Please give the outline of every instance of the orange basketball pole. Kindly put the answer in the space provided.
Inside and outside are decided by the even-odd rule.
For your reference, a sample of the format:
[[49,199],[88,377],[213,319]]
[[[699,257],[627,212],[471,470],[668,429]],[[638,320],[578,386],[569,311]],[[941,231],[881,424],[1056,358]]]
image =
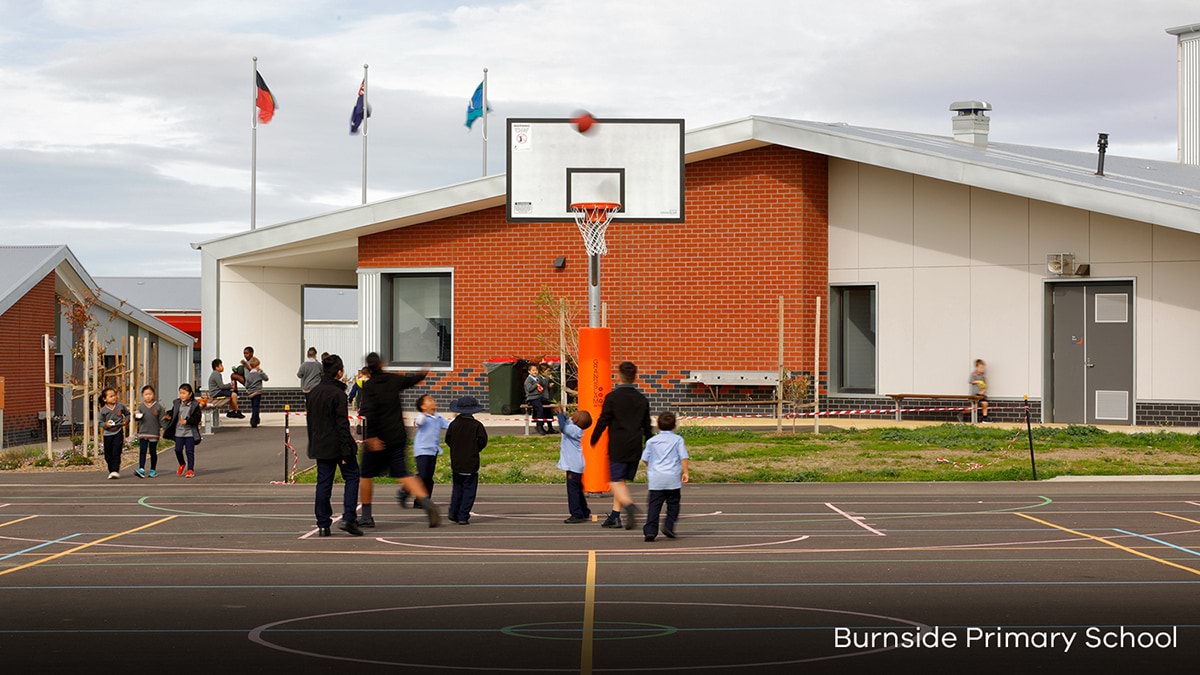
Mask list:
[[[592,327],[579,329],[578,396],[579,410],[586,410],[591,414],[594,424],[599,419],[604,399],[612,388],[611,347],[611,335],[608,328]],[[608,435],[604,435],[596,445],[590,444],[591,429],[584,430],[582,446],[585,462],[583,478],[584,493],[600,493],[609,491],[609,465],[607,447]]]

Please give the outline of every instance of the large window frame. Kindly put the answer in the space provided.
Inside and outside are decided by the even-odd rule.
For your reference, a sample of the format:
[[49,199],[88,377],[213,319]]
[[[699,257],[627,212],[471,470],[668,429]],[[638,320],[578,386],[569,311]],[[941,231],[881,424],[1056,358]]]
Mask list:
[[[380,313],[379,334],[380,353],[386,358],[388,367],[397,369],[416,368],[426,368],[432,371],[448,372],[453,370],[454,356],[454,269],[446,267],[430,267],[428,268],[394,268],[380,271],[380,295],[378,309]],[[396,359],[395,341],[394,308],[395,296],[393,292],[395,281],[404,278],[448,278],[449,288],[449,315],[448,338],[444,353],[439,353],[439,359],[421,361]]]
[[[875,282],[850,282],[829,285],[828,353],[829,392],[834,395],[857,396],[877,396],[879,392],[879,284]],[[870,387],[857,383],[848,385],[844,380],[846,372],[845,313],[846,307],[845,296],[848,291],[861,291],[869,289],[871,300],[871,316],[872,350],[873,362],[868,370],[871,377]]]

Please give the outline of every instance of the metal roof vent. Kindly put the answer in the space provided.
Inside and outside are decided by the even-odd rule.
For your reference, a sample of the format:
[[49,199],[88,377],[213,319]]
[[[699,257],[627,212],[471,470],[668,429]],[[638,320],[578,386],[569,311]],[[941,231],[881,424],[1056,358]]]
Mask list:
[[985,147],[988,142],[990,119],[984,112],[992,110],[992,106],[986,101],[969,100],[953,102],[948,109],[957,113],[952,119],[954,140],[967,143],[980,147]]

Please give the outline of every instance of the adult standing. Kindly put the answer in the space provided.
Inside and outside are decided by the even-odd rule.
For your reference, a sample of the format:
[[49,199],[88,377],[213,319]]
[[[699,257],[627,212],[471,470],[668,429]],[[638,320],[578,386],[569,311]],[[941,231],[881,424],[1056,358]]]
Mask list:
[[401,506],[407,506],[406,495],[414,496],[414,505],[426,511],[430,527],[436,527],[440,521],[440,515],[423,483],[409,472],[406,454],[407,440],[401,397],[403,391],[416,385],[425,378],[425,373],[401,374],[385,372],[380,354],[372,353],[365,358],[371,376],[363,383],[362,408],[366,424],[362,470],[362,524],[367,527],[374,527],[372,508],[373,496],[373,478],[386,472],[399,480],[402,486],[399,495]]
[[357,523],[356,508],[358,500],[360,474],[357,458],[357,445],[349,427],[346,386],[341,380],[344,368],[341,358],[332,354],[322,361],[322,380],[310,391],[307,421],[310,441],[307,455],[317,463],[317,483],[314,506],[319,536],[330,536],[332,521],[331,498],[335,472],[339,470],[344,481],[343,512],[338,528],[354,536],[362,536],[363,532]]
[[609,431],[608,450],[610,469],[610,486],[613,496],[612,510],[601,527],[617,528],[622,527],[621,516],[624,515],[624,528],[628,530],[635,526],[637,509],[630,496],[626,481],[634,479],[643,451],[643,442],[654,436],[650,420],[648,399],[635,387],[637,368],[632,362],[624,361],[618,367],[620,382],[604,399],[601,413],[591,436],[591,444],[596,445],[605,431]]

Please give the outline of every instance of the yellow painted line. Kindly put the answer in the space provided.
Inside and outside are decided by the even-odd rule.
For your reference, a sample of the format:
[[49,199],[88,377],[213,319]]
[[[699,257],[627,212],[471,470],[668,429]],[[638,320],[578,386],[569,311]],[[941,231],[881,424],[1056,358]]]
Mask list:
[[596,551],[591,549],[588,553],[588,561],[586,579],[585,604],[582,635],[581,662],[580,675],[591,675],[593,658],[594,614],[595,600],[596,564]]
[[0,528],[1,528],[18,523],[32,519],[37,517],[37,515],[31,515],[21,518],[17,519],[0,524]]
[[61,552],[12,568],[0,571],[0,576],[2,576],[36,566],[41,564],[111,540],[149,528],[176,518],[175,514],[135,528],[101,538]]
[[1200,570],[1168,561],[1116,543],[1109,540],[1073,530],[1021,513],[1016,513],[1016,515],[1030,520],[1077,536],[1088,538],[1141,557],[1184,571],[1200,576]]
[[1196,524],[1200,524],[1200,521],[1195,520],[1180,516],[1162,512],[1155,512],[1156,514],[1192,523]]

